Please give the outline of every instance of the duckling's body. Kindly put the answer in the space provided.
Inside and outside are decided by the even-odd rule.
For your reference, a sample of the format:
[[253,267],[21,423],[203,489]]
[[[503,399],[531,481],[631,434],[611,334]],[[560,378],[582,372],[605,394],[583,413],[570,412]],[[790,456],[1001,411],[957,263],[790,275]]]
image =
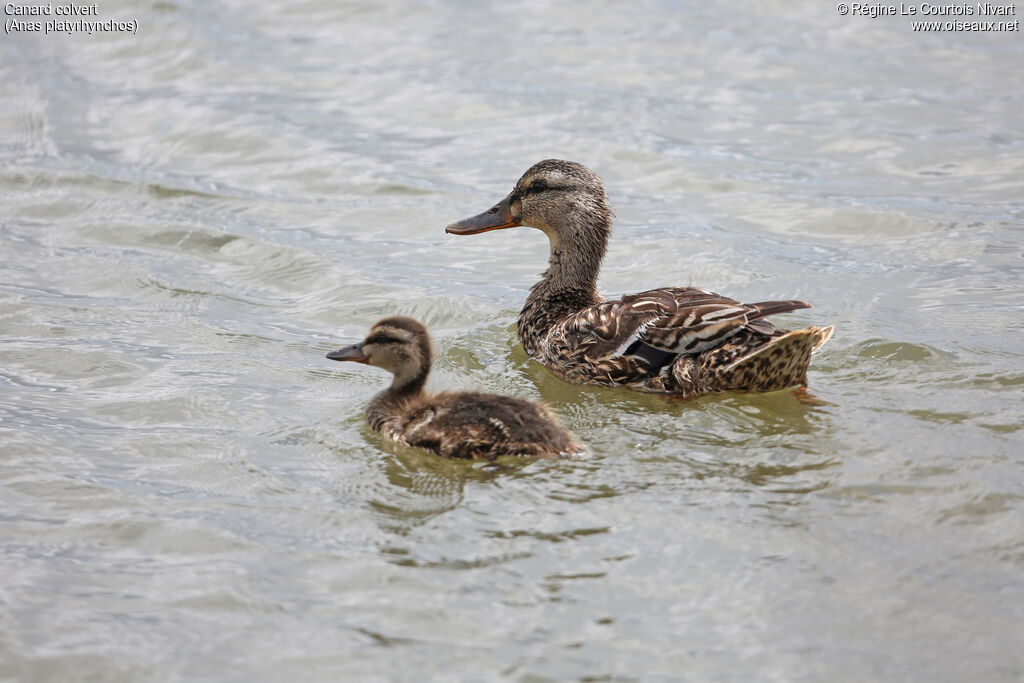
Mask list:
[[601,179],[578,163],[547,159],[528,169],[509,196],[487,212],[448,226],[447,233],[470,234],[524,225],[540,228],[548,235],[551,248],[549,267],[531,290],[518,319],[518,336],[525,350],[561,378],[572,383],[622,386],[641,391],[688,397],[729,390],[770,391],[805,384],[811,353],[829,340],[834,328],[810,327],[790,332],[776,329],[765,317],[811,306],[801,301],[775,301],[747,304],[701,289],[668,287],[626,296],[619,300],[607,300],[598,293],[596,281],[610,232],[612,215]]
[[425,327],[417,321],[402,317],[390,317],[376,323],[364,341],[328,354],[329,359],[365,363],[388,369],[395,377],[390,387],[376,396],[367,407],[366,416],[371,427],[391,439],[410,446],[419,447],[449,458],[494,459],[502,455],[542,457],[582,457],[586,452],[570,433],[560,426],[552,413],[544,407],[519,398],[479,392],[453,392],[429,393],[424,388],[432,360],[429,336]]

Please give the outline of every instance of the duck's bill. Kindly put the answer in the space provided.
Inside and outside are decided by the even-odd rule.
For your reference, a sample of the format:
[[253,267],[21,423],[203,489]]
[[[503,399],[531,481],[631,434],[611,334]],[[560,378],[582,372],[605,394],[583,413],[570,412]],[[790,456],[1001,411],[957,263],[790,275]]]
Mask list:
[[368,363],[368,358],[364,353],[362,343],[350,345],[327,354],[326,358],[337,361],[349,361],[361,363]]
[[458,235],[470,235],[495,230],[520,226],[520,220],[512,215],[511,206],[512,197],[510,195],[484,213],[450,224],[445,229],[446,233]]

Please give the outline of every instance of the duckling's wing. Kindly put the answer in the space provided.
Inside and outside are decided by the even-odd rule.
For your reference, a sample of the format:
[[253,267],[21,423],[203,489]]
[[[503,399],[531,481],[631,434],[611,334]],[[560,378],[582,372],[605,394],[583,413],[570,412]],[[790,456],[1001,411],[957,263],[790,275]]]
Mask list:
[[484,417],[468,412],[454,400],[456,396],[441,394],[433,398],[431,403],[423,406],[410,416],[403,438],[408,445],[426,449],[445,457],[456,458],[470,458],[487,457],[494,440],[499,437],[493,424]]
[[798,301],[784,301],[747,304],[698,288],[661,288],[623,297],[620,301],[605,302],[582,311],[567,322],[567,330],[578,332],[577,349],[591,358],[607,358],[626,355],[683,354],[696,354],[715,347],[748,325],[767,333],[774,330],[770,324],[759,319],[772,314],[808,307],[806,303]]
[[428,449],[448,458],[492,459],[500,455],[543,456],[573,455],[582,449],[564,429],[557,425],[548,410],[524,400],[506,396],[474,392],[437,394],[421,411],[430,418],[420,420],[404,435],[407,444]]

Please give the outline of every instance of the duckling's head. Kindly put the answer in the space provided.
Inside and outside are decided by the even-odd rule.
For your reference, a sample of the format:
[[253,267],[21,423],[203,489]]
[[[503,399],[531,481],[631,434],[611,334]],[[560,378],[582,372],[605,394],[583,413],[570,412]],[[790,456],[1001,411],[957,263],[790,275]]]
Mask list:
[[597,175],[581,164],[570,161],[550,159],[537,163],[525,172],[509,195],[485,213],[448,225],[445,232],[452,234],[466,235],[519,226],[528,226],[540,229],[548,235],[553,253],[571,245],[577,248],[587,245],[598,246],[601,256],[609,235],[612,214],[603,183]]
[[414,384],[421,386],[425,381],[432,362],[431,342],[426,327],[421,323],[411,318],[396,316],[380,320],[371,329],[363,341],[329,353],[326,357],[332,360],[357,362],[377,366],[394,374],[392,388],[401,388]]

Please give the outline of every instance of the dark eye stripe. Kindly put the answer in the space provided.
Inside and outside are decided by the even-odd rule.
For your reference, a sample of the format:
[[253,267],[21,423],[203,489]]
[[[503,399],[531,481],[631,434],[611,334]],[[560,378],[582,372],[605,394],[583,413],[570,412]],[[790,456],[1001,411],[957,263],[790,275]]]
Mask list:
[[548,185],[544,180],[538,180],[519,191],[519,197],[527,196],[544,192],[559,192],[568,190],[569,188],[561,186],[557,186]]
[[366,344],[378,344],[401,343],[401,340],[382,333],[377,334],[372,336],[365,341]]

